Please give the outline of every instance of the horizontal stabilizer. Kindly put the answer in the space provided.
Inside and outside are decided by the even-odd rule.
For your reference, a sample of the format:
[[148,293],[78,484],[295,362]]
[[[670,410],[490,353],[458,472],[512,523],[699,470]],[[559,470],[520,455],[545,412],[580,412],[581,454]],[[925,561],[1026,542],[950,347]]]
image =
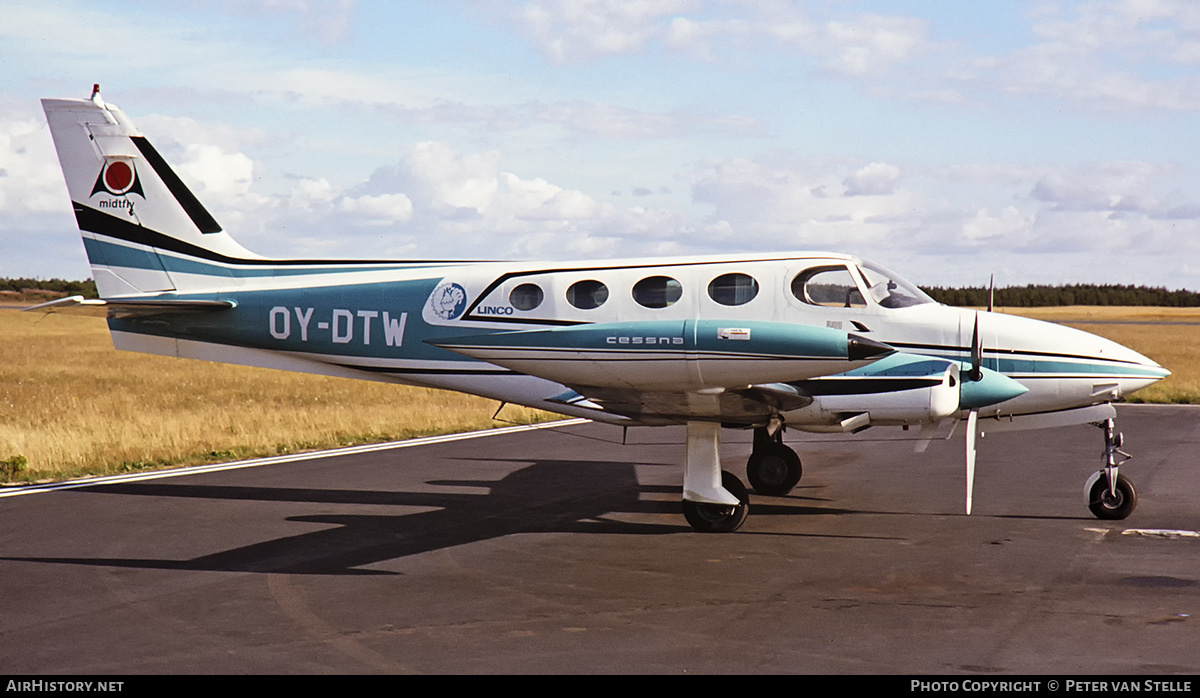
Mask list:
[[226,300],[140,299],[107,300],[86,298],[76,295],[24,308],[24,312],[64,313],[115,318],[132,318],[172,314],[217,312],[235,307],[237,302]]

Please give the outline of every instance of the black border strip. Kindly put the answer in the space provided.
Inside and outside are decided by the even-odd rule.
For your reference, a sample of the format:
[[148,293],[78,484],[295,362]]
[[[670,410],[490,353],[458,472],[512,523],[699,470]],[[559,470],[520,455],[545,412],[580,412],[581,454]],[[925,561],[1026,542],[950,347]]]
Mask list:
[[199,230],[205,235],[223,231],[221,227],[186,186],[165,160],[144,136],[131,136],[130,138]]
[[872,377],[870,378],[837,378],[813,379],[787,383],[815,397],[841,395],[877,394],[932,387],[941,384],[942,380],[938,378],[890,378]]
[[459,369],[409,368],[381,366],[373,366],[339,363],[332,364],[344,368],[374,373],[409,374],[416,375],[502,375],[509,376],[525,374],[507,369]]
[[78,203],[73,201],[78,226],[81,230],[123,241],[152,247],[183,255],[231,265],[266,267],[279,266],[309,266],[324,265],[348,267],[374,265],[457,265],[478,263],[470,260],[355,260],[337,259],[315,260],[293,259],[250,259],[228,256],[184,241]]
[[[632,264],[541,269],[505,273],[498,277],[482,291],[463,314],[461,319],[467,320],[513,322],[540,322],[532,319],[516,318],[511,319],[472,315],[475,309],[488,295],[505,282],[513,278],[544,274],[555,274],[565,272],[599,272],[617,270],[697,266],[727,264],[798,261],[810,259],[831,259],[835,257],[816,256],[807,256],[768,257],[747,259],[715,259],[687,262],[649,262]],[[590,324],[585,321],[578,324]]]

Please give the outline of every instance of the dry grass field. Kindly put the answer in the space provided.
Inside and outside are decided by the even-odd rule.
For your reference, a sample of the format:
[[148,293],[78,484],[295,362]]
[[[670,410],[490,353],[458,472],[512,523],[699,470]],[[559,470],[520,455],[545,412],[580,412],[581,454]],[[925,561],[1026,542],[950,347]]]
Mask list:
[[[4,480],[4,463],[23,456],[26,466],[16,479],[58,478],[236,459],[503,426],[491,419],[498,402],[455,393],[381,383],[308,375],[114,351],[104,320],[87,317],[23,313],[0,308],[0,414],[0,481]],[[522,423],[554,418],[546,413],[508,405],[499,417]]]
[[[16,479],[58,478],[233,459],[492,427],[497,402],[459,394],[379,383],[314,376],[114,351],[103,320],[74,316],[43,316],[0,308],[0,335],[7,339],[0,348],[0,481],[6,464],[23,459],[28,463]],[[1045,308],[1009,312],[1060,322],[1111,338],[1157,360],[1175,373],[1172,377],[1134,397],[1155,402],[1200,402],[1200,309],[1126,308]],[[500,416],[516,423],[553,418],[548,414],[510,406]]]

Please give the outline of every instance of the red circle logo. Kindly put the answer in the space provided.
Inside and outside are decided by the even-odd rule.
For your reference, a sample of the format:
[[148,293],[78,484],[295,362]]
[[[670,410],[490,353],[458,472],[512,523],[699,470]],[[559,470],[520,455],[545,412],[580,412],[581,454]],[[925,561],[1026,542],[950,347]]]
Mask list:
[[104,177],[104,182],[106,187],[111,193],[118,194],[123,193],[129,189],[133,183],[134,179],[134,172],[132,167],[128,164],[122,161],[115,161],[108,164],[105,170]]

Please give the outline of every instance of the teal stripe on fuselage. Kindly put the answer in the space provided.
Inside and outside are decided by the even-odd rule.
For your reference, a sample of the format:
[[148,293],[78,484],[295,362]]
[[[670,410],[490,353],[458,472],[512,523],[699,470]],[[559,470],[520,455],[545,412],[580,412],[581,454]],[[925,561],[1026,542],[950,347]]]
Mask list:
[[1159,378],[1163,377],[1163,370],[1150,367],[1143,367],[1127,364],[1103,363],[1081,363],[1044,359],[1000,359],[998,363],[1000,372],[1010,375],[1065,374],[1076,374],[1127,377],[1150,377]]
[[203,314],[172,314],[140,319],[109,319],[111,330],[251,348],[329,356],[330,360],[352,358],[474,363],[470,358],[426,344],[425,340],[461,334],[463,327],[428,326],[422,319],[423,308],[437,283],[441,276],[424,279],[331,286],[192,294],[163,294],[164,299],[233,300],[237,305],[233,309]]
[[[1162,378],[1166,373],[1164,369],[1122,362],[1098,363],[1084,359],[1078,362],[1049,357],[1043,358],[998,358],[985,355],[983,361],[984,367],[1012,377],[1030,376],[1035,377],[1070,376],[1127,378]],[[944,354],[931,351],[927,354],[957,362],[963,370],[970,369],[972,361],[969,353],[948,352]]]

